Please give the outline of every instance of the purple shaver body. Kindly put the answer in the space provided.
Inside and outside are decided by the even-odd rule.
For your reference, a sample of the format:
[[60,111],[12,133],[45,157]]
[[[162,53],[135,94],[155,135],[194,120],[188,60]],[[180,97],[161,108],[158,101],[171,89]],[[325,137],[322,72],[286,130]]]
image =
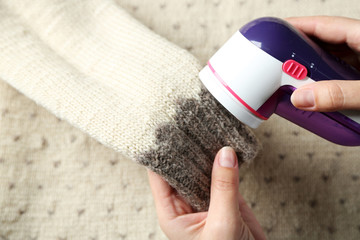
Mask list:
[[[354,68],[326,52],[306,36],[298,31],[287,22],[277,18],[267,17],[254,20],[241,28],[238,32],[257,47],[282,63],[293,60],[305,67],[307,71],[307,77],[315,81],[330,80],[360,80],[360,73]],[[274,113],[330,141],[341,145],[352,146],[360,146],[360,111],[322,112],[313,112],[300,110],[294,107],[290,101],[290,97],[295,88],[290,85],[285,85],[280,87],[258,108],[254,110],[241,100],[241,96],[234,95],[253,113],[258,114],[266,119]],[[208,65],[213,72],[228,90],[233,91],[219,75],[210,63],[211,58]],[[218,90],[211,91],[203,79],[208,78],[200,76],[204,83],[213,94]],[[250,85],[260,85],[256,87],[263,87],[256,82],[257,77]],[[226,77],[226,70],[222,75]],[[247,71],[245,68],[238,71]],[[227,69],[233,71],[234,67]],[[228,106],[224,105],[230,111]],[[219,100],[220,98],[214,95]]]
[[[343,62],[337,58],[327,53],[307,37],[301,34],[286,22],[283,20],[275,18],[260,18],[249,23],[240,29],[241,34],[251,41],[262,42],[256,46],[261,45],[261,49],[282,62],[292,59],[298,62],[307,68],[309,77],[316,81],[327,80],[360,80],[360,73],[354,68]],[[299,110],[291,104],[290,97],[295,88],[289,86],[284,86],[277,91],[273,96],[259,111],[266,116],[270,116],[272,111],[284,118],[326,139],[337,144],[349,146],[356,146],[360,145],[360,124],[350,119],[344,115],[338,112],[314,112]]]

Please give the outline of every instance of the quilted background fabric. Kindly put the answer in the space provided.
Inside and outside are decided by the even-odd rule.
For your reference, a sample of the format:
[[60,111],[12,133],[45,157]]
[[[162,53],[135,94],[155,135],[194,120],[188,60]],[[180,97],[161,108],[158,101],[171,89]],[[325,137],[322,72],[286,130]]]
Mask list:
[[[155,210],[148,183],[145,169],[111,149],[103,146],[66,122],[60,120],[0,80],[0,239],[162,239],[166,239],[157,224]],[[263,151],[250,165],[241,167],[240,191],[254,212],[269,239],[360,239],[360,233],[360,148],[339,146],[328,142],[276,116],[272,117],[254,132],[263,144]],[[360,18],[360,7],[356,0],[252,0],[230,1],[182,0],[176,1],[154,0],[117,0],[118,4],[150,29],[192,53],[203,63],[240,27],[247,22],[258,17],[267,16],[282,17],[312,15],[336,15]]]

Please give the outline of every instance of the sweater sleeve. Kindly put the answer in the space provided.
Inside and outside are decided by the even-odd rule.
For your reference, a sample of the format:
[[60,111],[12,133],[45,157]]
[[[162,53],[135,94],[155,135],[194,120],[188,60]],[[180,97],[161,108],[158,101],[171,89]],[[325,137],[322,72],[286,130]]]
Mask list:
[[147,29],[121,9],[111,0],[66,1],[46,0],[2,0],[0,4],[0,78],[59,117],[66,120],[110,148],[123,153],[133,160],[144,165],[162,176],[198,210],[206,210],[209,202],[211,169],[214,156],[223,145],[229,145],[236,149],[240,162],[249,161],[255,157],[259,149],[259,144],[252,132],[224,109],[204,88],[198,78],[200,66],[197,60],[188,53]]

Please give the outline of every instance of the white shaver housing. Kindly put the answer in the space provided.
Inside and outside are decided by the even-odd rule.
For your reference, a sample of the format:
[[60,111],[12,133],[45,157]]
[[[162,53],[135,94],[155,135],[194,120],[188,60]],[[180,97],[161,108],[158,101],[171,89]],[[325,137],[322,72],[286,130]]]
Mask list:
[[238,119],[247,125],[253,128],[257,128],[266,118],[256,111],[282,86],[289,85],[296,87],[296,88],[315,81],[307,77],[300,80],[296,79],[284,72],[282,68],[283,63],[277,59],[260,49],[257,45],[262,43],[251,42],[238,31],[213,55],[206,66],[202,69],[199,75],[201,80],[205,86],[218,101]]

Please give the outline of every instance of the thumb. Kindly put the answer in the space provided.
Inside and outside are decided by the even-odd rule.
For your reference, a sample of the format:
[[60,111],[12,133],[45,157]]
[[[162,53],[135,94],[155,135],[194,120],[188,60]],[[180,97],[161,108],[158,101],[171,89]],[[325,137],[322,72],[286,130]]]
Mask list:
[[218,153],[215,158],[213,166],[211,184],[211,191],[209,211],[209,216],[213,215],[222,216],[233,216],[239,212],[239,176],[238,163],[236,155],[233,149],[229,147],[223,147]]
[[217,153],[213,166],[211,184],[211,190],[210,203],[207,220],[203,234],[205,238],[203,239],[254,239],[253,235],[241,216],[239,203],[240,199],[239,188],[239,178],[238,161],[235,153],[233,149],[229,147],[224,147]]
[[323,111],[323,112],[340,110],[345,109],[360,109],[360,81],[350,81],[348,80],[344,81],[334,80],[329,81],[322,81],[306,85],[295,90],[291,97],[291,101],[294,106],[300,109],[308,111]]

